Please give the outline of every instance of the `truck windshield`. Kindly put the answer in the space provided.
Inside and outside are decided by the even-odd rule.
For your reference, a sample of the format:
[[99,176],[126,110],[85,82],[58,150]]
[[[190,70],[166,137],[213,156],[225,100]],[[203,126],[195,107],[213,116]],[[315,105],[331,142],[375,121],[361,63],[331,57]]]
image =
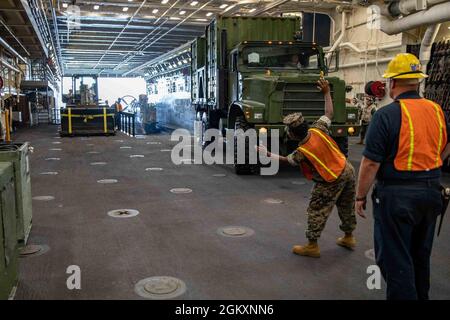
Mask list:
[[248,46],[243,49],[243,56],[244,64],[250,68],[270,68],[285,69],[308,70],[319,70],[319,56],[318,51],[312,48],[308,48],[292,45],[269,45],[267,46]]

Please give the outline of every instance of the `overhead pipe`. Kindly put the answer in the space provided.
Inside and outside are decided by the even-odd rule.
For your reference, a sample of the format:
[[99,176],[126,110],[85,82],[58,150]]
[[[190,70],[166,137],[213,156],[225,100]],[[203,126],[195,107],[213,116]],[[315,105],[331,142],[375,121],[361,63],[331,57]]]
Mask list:
[[[394,57],[390,57],[386,58],[369,60],[367,61],[367,65],[370,65],[380,63],[386,63],[391,61]],[[350,68],[364,65],[366,63],[364,62],[357,62],[353,63],[345,64],[339,66],[340,69]]]
[[[438,25],[429,26],[426,31],[421,44],[420,50],[419,59],[423,67],[426,68],[430,60],[431,56],[432,46],[439,32],[441,25],[442,24],[436,24]],[[420,88],[420,92],[424,94],[425,88],[425,82],[422,82]],[[427,70],[425,68],[425,73]]]
[[5,23],[3,20],[3,19],[0,18],[0,22],[3,26],[11,35],[22,48],[27,55],[30,56],[30,53],[28,51],[21,42],[15,35],[9,27]]
[[399,48],[403,45],[400,43],[389,44],[374,48],[365,49],[361,49],[357,47],[352,43],[348,42],[344,42],[346,43],[341,43],[339,47],[342,48],[348,48],[358,53],[363,53],[380,50],[387,50]]
[[251,16],[257,16],[270,10],[275,8],[288,2],[290,2],[290,0],[277,0],[260,9],[258,9],[251,14]]
[[119,38],[120,38],[127,28],[131,23],[136,15],[138,14],[142,7],[146,4],[147,0],[143,0],[143,1],[133,14],[129,19],[126,24],[113,41],[105,52],[101,57],[93,68],[94,69],[96,69],[98,65],[102,62],[103,59],[109,51],[115,44]]
[[418,7],[418,0],[401,0],[399,1],[395,1],[390,3],[387,7],[387,11],[391,16],[396,17],[400,15],[406,16],[419,11],[426,10],[430,7],[440,3],[447,2],[447,0],[428,0],[422,1],[423,7]]
[[441,25],[442,24],[436,24],[438,25],[429,26],[426,31],[422,41],[421,44],[419,58],[420,61],[423,66],[426,66],[430,60],[432,46],[439,32]]
[[381,31],[389,35],[397,34],[408,30],[417,28],[423,26],[427,26],[442,23],[450,20],[450,2],[446,2],[444,3],[438,4],[425,11],[420,11],[416,13],[412,14],[400,19],[392,20],[385,16],[380,16],[380,23]]
[[28,64],[28,62],[15,50],[1,37],[0,38],[0,45],[2,46],[16,57],[20,59],[20,60],[26,64]]
[[6,61],[2,58],[0,58],[0,65],[7,67],[9,69],[18,73],[21,73],[21,71],[17,68],[12,65],[8,62]]
[[342,42],[344,38],[346,29],[346,11],[344,10],[342,11],[341,22],[341,32],[339,37],[334,43],[330,50],[327,54],[326,58],[329,59],[331,58],[332,54],[339,46]]
[[[204,4],[181,21],[173,27],[161,35],[150,43],[145,45],[146,46],[142,49],[145,50],[151,46],[165,36],[177,28],[198,12],[202,10],[212,2],[212,0],[210,0]],[[153,60],[148,62],[134,68],[124,73],[123,72],[123,76],[126,76],[142,69],[152,64]]]

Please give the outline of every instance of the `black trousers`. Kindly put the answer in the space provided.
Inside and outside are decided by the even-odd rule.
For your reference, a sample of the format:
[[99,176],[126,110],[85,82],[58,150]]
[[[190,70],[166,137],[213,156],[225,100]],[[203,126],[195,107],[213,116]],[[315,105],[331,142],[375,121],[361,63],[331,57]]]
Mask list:
[[442,204],[438,181],[430,181],[428,185],[392,185],[380,183],[377,184],[372,195],[374,219],[374,237],[376,261],[387,284],[387,290],[386,295],[388,300],[427,300],[430,286],[430,258],[433,242],[437,217],[441,212]]

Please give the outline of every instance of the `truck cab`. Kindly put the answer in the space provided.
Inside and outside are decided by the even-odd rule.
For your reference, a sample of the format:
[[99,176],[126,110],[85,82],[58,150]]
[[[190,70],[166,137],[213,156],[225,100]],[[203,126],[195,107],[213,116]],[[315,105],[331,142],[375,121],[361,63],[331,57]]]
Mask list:
[[[297,41],[244,41],[231,51],[229,58],[228,90],[232,104],[228,114],[228,128],[234,128],[236,115],[242,111],[245,117],[245,121],[256,129],[278,129],[284,133],[283,117],[291,113],[301,112],[308,121],[313,122],[324,114],[324,96],[317,88],[317,82],[322,73],[330,83],[334,106],[334,113],[333,124],[331,128],[332,134],[339,144],[348,135],[355,134],[357,127],[357,114],[356,109],[347,108],[345,101],[345,82],[337,77],[327,76],[329,71],[322,48],[316,44]],[[288,143],[284,143],[282,153],[289,153]]]

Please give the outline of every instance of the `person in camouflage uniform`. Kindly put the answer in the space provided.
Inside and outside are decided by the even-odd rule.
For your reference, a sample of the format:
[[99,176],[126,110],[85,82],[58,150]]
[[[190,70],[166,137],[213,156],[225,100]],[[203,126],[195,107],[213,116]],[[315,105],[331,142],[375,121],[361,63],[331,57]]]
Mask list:
[[[299,255],[313,257],[320,257],[320,250],[317,242],[325,226],[327,220],[335,205],[336,205],[341,222],[340,228],[346,235],[337,239],[337,244],[351,250],[357,245],[353,233],[356,226],[355,206],[356,182],[355,169],[338,148],[336,143],[331,139],[329,129],[333,115],[333,106],[328,81],[321,79],[318,83],[318,88],[325,94],[325,115],[310,126],[304,119],[301,113],[296,113],[286,116],[283,122],[287,126],[289,138],[300,141],[299,147],[291,154],[286,157],[280,156],[267,151],[266,147],[258,147],[259,151],[265,153],[271,157],[277,157],[279,161],[288,163],[294,166],[300,166],[305,176],[315,182],[307,211],[307,219],[308,223],[306,233],[309,243],[304,246],[297,245],[293,247],[293,252]],[[325,141],[323,145],[329,146],[329,149],[340,162],[340,173],[331,178],[316,164],[310,161],[315,158],[307,157],[315,150],[303,148],[308,145],[312,134],[322,137],[315,141]],[[318,163],[324,165],[319,159]],[[319,149],[316,154],[321,154]],[[332,171],[327,168],[328,172]]]

